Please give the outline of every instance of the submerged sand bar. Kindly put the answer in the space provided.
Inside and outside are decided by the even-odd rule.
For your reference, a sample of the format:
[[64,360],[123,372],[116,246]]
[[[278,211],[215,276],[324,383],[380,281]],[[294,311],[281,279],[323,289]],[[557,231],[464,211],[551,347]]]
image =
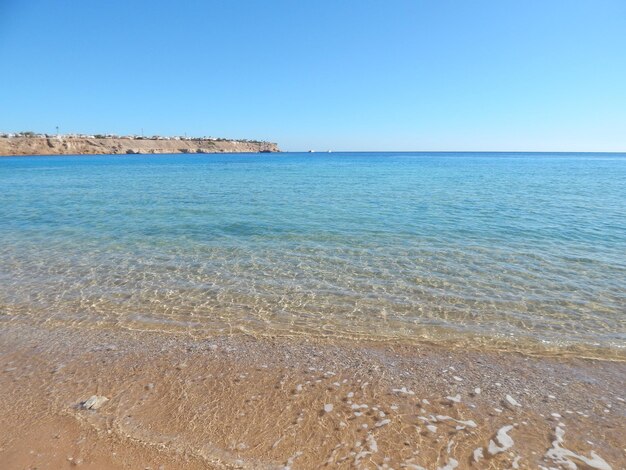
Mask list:
[[[624,390],[626,367],[622,362],[576,359],[529,357],[520,354],[456,350],[439,346],[276,338],[256,338],[244,335],[195,337],[187,334],[169,334],[112,329],[50,328],[5,320],[0,337],[0,429],[12,431],[0,433],[0,460],[9,468],[64,468],[77,463],[83,468],[373,468],[448,469],[479,468],[624,468],[626,440]],[[85,405],[87,401],[100,403],[96,410]]]

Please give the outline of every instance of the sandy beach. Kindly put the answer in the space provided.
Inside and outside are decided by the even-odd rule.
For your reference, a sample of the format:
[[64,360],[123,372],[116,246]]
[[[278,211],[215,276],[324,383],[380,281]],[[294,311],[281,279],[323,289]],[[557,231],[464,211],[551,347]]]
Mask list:
[[428,345],[265,338],[240,335],[207,337],[105,329],[50,328],[5,322],[0,333],[0,440],[0,459],[6,468],[148,468],[152,469],[197,468],[407,468],[411,469],[516,468],[624,468],[626,440],[624,391],[626,368],[623,363],[552,357],[530,357],[513,353],[466,351]]

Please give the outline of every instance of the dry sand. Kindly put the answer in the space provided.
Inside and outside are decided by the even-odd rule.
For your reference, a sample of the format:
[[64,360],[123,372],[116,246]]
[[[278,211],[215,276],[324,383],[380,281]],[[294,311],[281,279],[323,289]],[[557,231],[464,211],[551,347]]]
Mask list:
[[[122,468],[143,469],[251,468],[256,469],[375,468],[414,469],[514,468],[621,469],[626,466],[625,390],[626,367],[624,363],[578,359],[528,357],[512,353],[461,351],[437,346],[313,341],[298,339],[261,339],[245,336],[195,338],[191,336],[105,329],[49,328],[5,321],[0,332],[0,460],[2,469]],[[91,409],[83,405],[92,396],[109,398]]]

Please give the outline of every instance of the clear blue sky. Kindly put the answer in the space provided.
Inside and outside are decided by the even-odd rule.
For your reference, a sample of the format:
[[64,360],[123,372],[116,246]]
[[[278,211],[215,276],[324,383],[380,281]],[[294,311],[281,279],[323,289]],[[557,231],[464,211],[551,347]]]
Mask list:
[[626,0],[367,1],[320,0],[242,1],[0,0],[0,130],[52,132],[57,124],[62,132],[105,133],[187,134],[275,140],[286,150],[533,150],[626,151]]

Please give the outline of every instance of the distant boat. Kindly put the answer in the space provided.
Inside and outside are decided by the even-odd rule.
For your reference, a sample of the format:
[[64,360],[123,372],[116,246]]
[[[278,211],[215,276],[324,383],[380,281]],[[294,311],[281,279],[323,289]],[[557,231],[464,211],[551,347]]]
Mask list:
[[314,150],[309,150],[308,153],[313,153],[316,151]]

